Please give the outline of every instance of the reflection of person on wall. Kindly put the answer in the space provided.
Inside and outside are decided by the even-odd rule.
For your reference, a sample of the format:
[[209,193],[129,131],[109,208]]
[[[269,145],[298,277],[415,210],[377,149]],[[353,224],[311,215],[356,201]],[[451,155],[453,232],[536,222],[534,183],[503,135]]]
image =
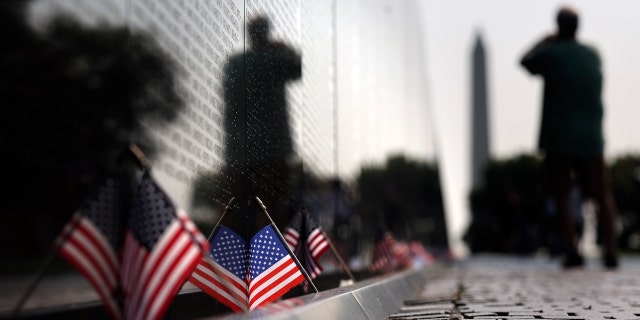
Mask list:
[[291,167],[293,152],[285,87],[288,81],[301,78],[301,58],[295,51],[285,44],[269,39],[270,21],[265,16],[257,16],[248,23],[248,33],[250,40],[250,47],[246,52],[232,56],[225,67],[224,93],[226,106],[225,113],[225,179],[231,182],[230,191],[232,195],[240,199],[240,205],[259,196],[276,222],[288,223],[287,207],[290,197]]
[[555,201],[561,221],[565,251],[563,266],[567,268],[584,265],[584,261],[577,248],[577,239],[571,210],[570,195],[573,177],[577,178],[584,196],[594,200],[598,208],[599,229],[602,233],[604,246],[604,265],[610,269],[618,266],[618,254],[614,224],[616,209],[606,181],[606,167],[603,155],[604,143],[602,126],[603,106],[601,97],[602,81],[601,61],[598,52],[593,48],[578,42],[575,36],[578,25],[578,16],[573,9],[564,7],[560,10],[557,16],[558,33],[545,38],[525,54],[520,63],[532,74],[542,76],[544,80],[544,93],[539,148],[545,155],[544,168],[547,185]]

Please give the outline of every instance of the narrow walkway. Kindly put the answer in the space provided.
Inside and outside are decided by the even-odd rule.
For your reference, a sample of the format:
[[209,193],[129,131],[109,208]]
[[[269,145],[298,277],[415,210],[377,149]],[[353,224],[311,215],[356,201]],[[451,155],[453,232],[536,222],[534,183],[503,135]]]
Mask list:
[[438,277],[427,282],[414,299],[405,301],[403,307],[388,317],[388,319],[577,319],[640,319],[640,257],[623,257],[620,268],[614,271],[607,271],[601,265],[599,260],[591,260],[583,270],[561,270],[558,261],[495,256],[476,256],[445,269]]

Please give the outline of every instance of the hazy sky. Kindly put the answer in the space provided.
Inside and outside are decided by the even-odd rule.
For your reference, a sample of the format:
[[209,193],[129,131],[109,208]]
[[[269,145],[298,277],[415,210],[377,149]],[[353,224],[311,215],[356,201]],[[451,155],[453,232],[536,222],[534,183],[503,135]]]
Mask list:
[[418,0],[424,15],[425,40],[430,99],[436,115],[436,128],[440,145],[440,157],[447,196],[446,203],[456,232],[463,232],[467,222],[468,212],[466,198],[469,187],[470,96],[471,52],[476,36],[481,36],[485,46],[487,58],[491,155],[502,158],[536,150],[541,100],[542,80],[527,74],[519,64],[519,59],[528,48],[545,35],[555,30],[555,14],[562,4],[572,5],[580,15],[578,38],[596,47],[603,58],[606,154],[610,159],[626,153],[640,153],[640,48],[640,0],[612,1],[588,0],[571,2],[547,0],[525,1],[497,0]]

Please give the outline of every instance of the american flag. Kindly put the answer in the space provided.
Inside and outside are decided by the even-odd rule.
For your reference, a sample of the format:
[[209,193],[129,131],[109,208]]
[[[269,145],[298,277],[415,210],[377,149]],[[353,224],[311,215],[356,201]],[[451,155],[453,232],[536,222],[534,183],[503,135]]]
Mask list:
[[289,246],[298,258],[311,278],[316,278],[323,270],[321,265],[318,260],[329,248],[329,242],[320,226],[314,220],[310,215],[309,211],[303,210],[296,213],[290,224],[285,230],[285,240]]
[[423,265],[432,263],[435,259],[432,253],[431,253],[425,248],[423,244],[416,240],[410,242],[409,247],[410,245],[410,251],[415,265]]
[[133,200],[131,214],[125,238],[122,267],[120,278],[124,293],[124,316],[128,319],[160,319],[168,308],[173,298],[207,250],[202,243],[203,236],[194,227],[185,225],[185,216],[180,214],[169,198],[152,178],[149,172],[145,171],[142,177]]
[[100,296],[105,307],[114,319],[122,318],[122,312],[118,296],[120,263],[118,253],[122,241],[123,225],[120,190],[115,180],[107,179],[104,184],[99,188],[97,193],[85,203],[67,224],[58,238],[59,254],[63,257],[86,277]]
[[380,272],[385,273],[396,269],[399,265],[399,263],[394,252],[395,240],[391,232],[387,231],[380,233],[374,247],[371,262],[369,266],[369,272]]
[[210,257],[200,260],[189,281],[236,312],[242,312],[257,308],[275,300],[305,279],[293,260],[271,226],[266,226],[253,237],[248,248],[244,239],[225,226],[220,226],[211,241]]
[[249,252],[244,239],[230,229],[225,226],[220,226],[211,241],[210,256],[201,260],[189,279],[190,282],[211,296],[229,307],[236,312],[243,312],[248,310],[248,303],[247,264],[249,257]]
[[395,245],[393,247],[393,253],[395,256],[397,262],[398,260],[398,265],[405,267],[411,267],[413,262],[412,254],[409,243],[405,241],[395,241]]
[[249,253],[249,308],[251,310],[275,300],[294,287],[304,281],[304,277],[292,258],[288,253],[285,247],[286,244],[282,243],[271,226],[266,226],[261,230],[252,238]]

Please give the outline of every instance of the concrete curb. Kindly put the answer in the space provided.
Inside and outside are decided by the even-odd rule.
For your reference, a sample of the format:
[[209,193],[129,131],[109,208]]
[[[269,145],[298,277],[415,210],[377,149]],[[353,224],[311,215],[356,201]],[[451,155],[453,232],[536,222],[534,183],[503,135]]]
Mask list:
[[374,277],[350,286],[338,288],[276,302],[248,313],[212,317],[207,319],[226,319],[230,320],[239,319],[306,320],[348,319],[381,320],[387,319],[388,315],[398,310],[405,300],[414,296],[419,289],[423,287],[431,272],[440,267],[435,264],[421,268],[404,270],[387,276]]

